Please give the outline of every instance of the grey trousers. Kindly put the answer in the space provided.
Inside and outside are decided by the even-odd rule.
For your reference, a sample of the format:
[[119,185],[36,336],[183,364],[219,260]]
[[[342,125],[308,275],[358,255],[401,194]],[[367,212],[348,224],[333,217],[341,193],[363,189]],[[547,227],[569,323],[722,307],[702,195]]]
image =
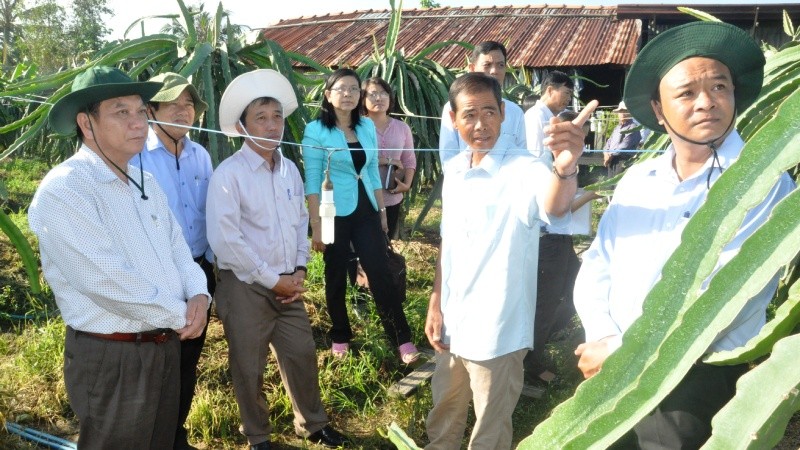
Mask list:
[[316,349],[308,316],[302,300],[283,305],[277,300],[274,292],[258,284],[248,284],[241,281],[230,270],[220,270],[215,299],[218,314],[222,322],[229,347],[229,362],[236,399],[241,414],[243,431],[251,445],[267,441],[272,430],[264,388],[264,371],[268,354],[268,346],[275,354],[283,383],[291,401],[294,413],[294,426],[297,434],[305,437],[323,428],[329,421],[322,405],[319,388]]
[[70,404],[80,423],[78,446],[81,450],[106,449],[135,450],[148,449],[159,450],[172,449],[178,414],[180,342],[175,334],[165,343],[136,343],[107,341],[79,333],[67,326],[65,345],[64,377]]

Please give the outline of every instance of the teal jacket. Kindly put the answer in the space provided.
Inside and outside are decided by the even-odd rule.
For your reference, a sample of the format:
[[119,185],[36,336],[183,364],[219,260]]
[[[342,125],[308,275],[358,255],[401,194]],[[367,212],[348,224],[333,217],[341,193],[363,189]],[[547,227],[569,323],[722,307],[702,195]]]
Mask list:
[[[358,202],[358,179],[362,179],[368,198],[377,212],[378,208],[374,192],[381,186],[379,177],[378,164],[377,138],[375,126],[369,118],[362,117],[355,130],[356,135],[366,154],[366,162],[360,173],[356,173],[350,152],[345,150],[334,151],[331,158],[330,177],[334,187],[334,200],[337,216],[347,216],[355,210]],[[306,125],[302,142],[305,171],[305,195],[320,194],[321,184],[324,179],[324,172],[327,166],[327,158],[330,151],[314,147],[348,149],[345,134],[337,128],[327,128],[318,119]]]

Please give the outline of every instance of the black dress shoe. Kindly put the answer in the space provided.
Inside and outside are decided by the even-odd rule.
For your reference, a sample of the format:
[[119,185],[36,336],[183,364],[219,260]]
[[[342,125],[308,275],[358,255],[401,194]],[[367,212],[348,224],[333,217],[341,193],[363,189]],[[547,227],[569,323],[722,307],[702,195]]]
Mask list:
[[269,441],[265,441],[257,444],[251,445],[249,446],[250,450],[270,450],[270,443]]
[[342,447],[349,443],[349,439],[345,436],[328,425],[325,426],[325,427],[313,433],[306,438],[308,441],[322,445],[329,448],[333,448]]

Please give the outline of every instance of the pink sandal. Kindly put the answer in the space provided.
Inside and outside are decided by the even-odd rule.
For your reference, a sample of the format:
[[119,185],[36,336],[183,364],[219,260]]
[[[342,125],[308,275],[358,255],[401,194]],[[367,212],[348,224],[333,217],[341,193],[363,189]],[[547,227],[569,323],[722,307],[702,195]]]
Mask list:
[[420,356],[420,353],[412,342],[408,342],[403,344],[398,347],[401,361],[405,364],[408,365],[412,364],[418,360]]
[[339,359],[346,357],[349,352],[349,343],[333,343],[331,351],[334,358]]

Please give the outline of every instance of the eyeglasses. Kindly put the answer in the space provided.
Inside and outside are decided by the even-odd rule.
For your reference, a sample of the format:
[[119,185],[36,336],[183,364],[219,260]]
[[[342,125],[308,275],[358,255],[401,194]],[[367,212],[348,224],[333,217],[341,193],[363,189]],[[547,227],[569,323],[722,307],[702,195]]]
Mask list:
[[367,94],[368,97],[373,100],[377,100],[381,98],[389,98],[389,93],[384,91],[378,91],[374,92],[371,92]]
[[361,90],[359,87],[355,86],[350,86],[352,87],[342,87],[330,88],[331,91],[334,91],[342,95],[349,93],[349,94],[354,95],[360,94]]

